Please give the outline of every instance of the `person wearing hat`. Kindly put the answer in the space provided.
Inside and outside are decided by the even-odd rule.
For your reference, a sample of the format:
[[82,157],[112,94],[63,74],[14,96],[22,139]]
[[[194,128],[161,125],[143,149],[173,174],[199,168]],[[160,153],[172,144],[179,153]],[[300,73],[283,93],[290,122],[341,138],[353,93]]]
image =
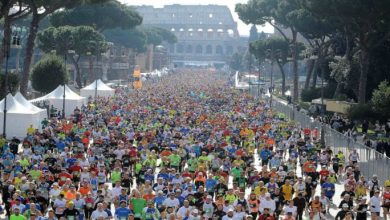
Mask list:
[[127,206],[127,201],[123,200],[121,201],[120,202],[120,207],[118,207],[115,211],[115,215],[116,219],[121,220],[127,220],[129,216],[132,212],[131,211]]
[[76,209],[73,201],[69,201],[67,205],[67,207],[64,211],[63,213],[63,217],[64,217],[69,220],[69,219],[73,219],[74,220],[78,218],[80,214],[80,212]]
[[245,220],[251,220],[256,219],[252,216],[254,215],[249,215],[249,214],[245,216]]
[[211,219],[213,215],[214,211],[215,204],[213,203],[213,199],[211,195],[207,195],[205,201],[204,200],[202,208],[203,212],[203,217],[205,217],[207,219]]
[[356,213],[356,219],[359,220],[366,220],[367,218],[367,216],[368,206],[366,197],[362,197],[362,198],[357,199],[358,204],[355,207],[353,211],[357,212]]
[[229,208],[226,213],[227,214],[223,216],[222,219],[223,220],[233,220],[234,216],[234,210],[233,208]]
[[148,201],[147,203],[147,207],[143,208],[141,218],[143,220],[152,220],[159,219],[160,217],[160,213],[158,209],[154,207],[154,202],[152,201]]
[[378,179],[378,177],[375,173],[370,180],[369,179],[368,184],[370,192],[370,199],[373,195],[374,196],[375,191],[379,189],[380,189],[380,183]]
[[335,220],[343,220],[347,213],[351,211],[350,210],[349,207],[347,203],[344,203],[341,208],[341,209],[337,214],[335,217]]

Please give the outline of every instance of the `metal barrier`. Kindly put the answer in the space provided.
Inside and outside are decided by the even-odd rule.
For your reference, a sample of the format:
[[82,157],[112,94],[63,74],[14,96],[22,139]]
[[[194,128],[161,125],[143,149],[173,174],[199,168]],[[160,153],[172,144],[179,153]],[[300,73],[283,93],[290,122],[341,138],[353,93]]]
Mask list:
[[[322,135],[323,133],[326,146],[330,146],[334,153],[341,151],[345,156],[347,161],[350,153],[354,150],[356,150],[360,157],[359,164],[359,168],[362,174],[366,176],[366,180],[370,179],[375,174],[377,175],[382,184],[383,182],[390,178],[390,158],[378,152],[374,149],[368,147],[361,143],[356,141],[352,138],[345,135],[331,128],[328,124],[324,124],[303,113],[296,110],[292,105],[288,105],[285,101],[275,98],[273,101],[273,109],[284,114],[288,119],[295,121],[303,128],[308,128],[312,129],[317,128]],[[324,132],[321,132],[322,128]]]

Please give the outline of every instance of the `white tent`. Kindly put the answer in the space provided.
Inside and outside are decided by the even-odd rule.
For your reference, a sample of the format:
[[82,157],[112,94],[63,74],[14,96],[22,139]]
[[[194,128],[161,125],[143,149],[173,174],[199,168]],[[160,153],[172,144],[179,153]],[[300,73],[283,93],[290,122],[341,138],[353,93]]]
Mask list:
[[[80,90],[80,95],[84,97],[94,97],[95,95],[95,91],[97,94],[97,96],[104,97],[114,96],[115,90],[106,85],[106,84],[99,79],[98,78],[97,82],[95,81],[89,85],[85,87]],[[96,90],[97,87],[97,92]]]
[[[11,94],[7,94],[7,107],[6,105],[7,112],[6,117],[7,115],[6,122],[6,131],[7,137],[11,137],[24,138],[27,133],[27,129],[31,124],[35,128],[40,128],[42,118],[39,111],[35,111],[30,109],[17,101]],[[0,117],[2,122],[4,118],[4,111],[3,113],[5,101],[4,98],[0,103]],[[0,130],[3,131],[3,124],[4,123],[0,123]]]
[[[64,87],[63,85],[59,85],[55,90],[48,94],[42,97],[36,99],[30,100],[28,101],[31,103],[35,103],[44,101],[48,101],[50,106],[53,105],[57,110],[61,112],[63,108],[63,101]],[[65,115],[67,116],[71,115],[76,107],[80,107],[87,102],[86,98],[80,96],[74,92],[67,86],[65,84]]]
[[36,106],[31,103],[26,99],[25,98],[20,92],[17,92],[14,97],[18,102],[27,108],[33,111],[39,112],[40,114],[41,119],[48,118],[47,111],[46,109],[43,109]]

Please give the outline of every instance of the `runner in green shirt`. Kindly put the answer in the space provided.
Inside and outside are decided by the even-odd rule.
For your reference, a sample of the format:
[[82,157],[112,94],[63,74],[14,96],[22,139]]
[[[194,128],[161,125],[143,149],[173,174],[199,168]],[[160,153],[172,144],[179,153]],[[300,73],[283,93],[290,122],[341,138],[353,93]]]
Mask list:
[[27,218],[23,215],[20,214],[20,211],[18,207],[15,207],[13,211],[15,213],[10,216],[10,220],[27,220]]
[[130,203],[132,208],[132,210],[136,218],[140,218],[142,213],[142,211],[146,206],[146,200],[142,198],[137,195],[138,198],[135,198],[131,199]]
[[177,171],[179,167],[181,162],[181,157],[178,155],[176,151],[174,151],[173,154],[172,153],[169,157],[171,167],[175,168]]
[[119,169],[120,168],[116,168],[114,169],[116,170],[112,171],[111,176],[111,181],[113,184],[119,181],[120,183],[121,177],[121,173]]

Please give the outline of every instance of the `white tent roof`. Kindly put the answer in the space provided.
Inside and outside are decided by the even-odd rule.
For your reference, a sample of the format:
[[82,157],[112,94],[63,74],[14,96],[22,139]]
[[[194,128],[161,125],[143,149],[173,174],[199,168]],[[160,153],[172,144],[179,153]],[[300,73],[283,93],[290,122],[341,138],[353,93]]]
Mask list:
[[[27,107],[26,107],[15,99],[11,94],[8,94],[7,97],[7,103],[6,110],[7,108],[7,113],[20,114],[26,114],[24,115],[30,114],[34,114],[38,112],[33,110],[32,110]],[[0,112],[3,112],[4,108],[5,100],[4,98],[1,102],[0,100]]]
[[[108,86],[103,82],[99,79],[98,79],[96,84],[96,79],[94,82],[83,88],[80,90],[95,90],[96,88],[97,87],[97,90],[100,91],[111,91],[115,90],[113,89]],[[97,83],[97,86],[96,85]]]
[[32,104],[27,100],[25,98],[20,92],[17,92],[14,97],[18,102],[29,109],[33,111],[39,112],[42,111],[47,111],[44,109],[42,109]]
[[[64,90],[64,86],[63,85],[59,85],[55,90],[48,94],[42,97],[35,99],[29,101],[33,103],[50,99],[63,99]],[[65,86],[65,99],[68,100],[81,100],[86,98],[80,96],[76,93],[71,90],[66,84]]]

